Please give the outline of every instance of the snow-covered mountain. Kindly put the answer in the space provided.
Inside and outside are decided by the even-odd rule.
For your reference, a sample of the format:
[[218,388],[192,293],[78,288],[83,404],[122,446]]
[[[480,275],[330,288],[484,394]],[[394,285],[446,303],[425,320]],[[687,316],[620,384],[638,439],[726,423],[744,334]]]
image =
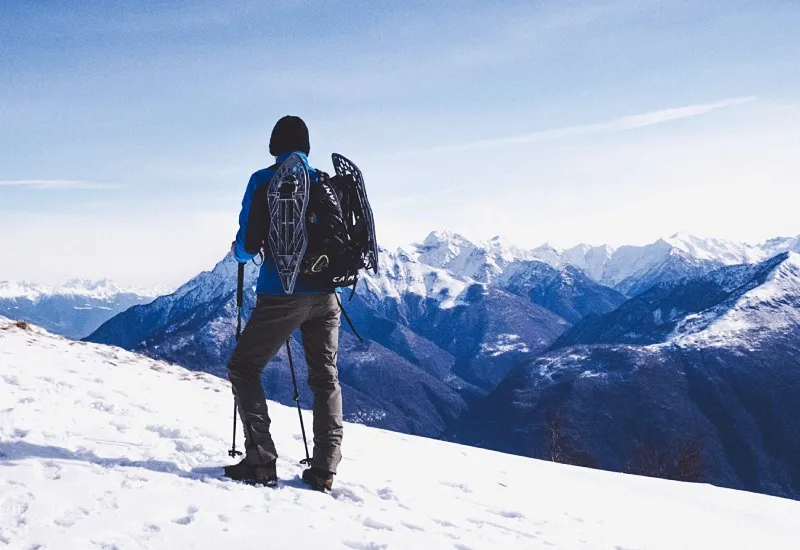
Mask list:
[[0,543],[10,548],[219,548],[255,546],[280,549],[319,548],[375,549],[382,548],[468,549],[497,548],[621,549],[794,548],[800,535],[799,502],[697,484],[689,484],[589,470],[392,433],[352,424],[345,425],[346,450],[331,496],[306,490],[299,478],[302,451],[296,410],[270,402],[273,435],[279,449],[278,472],[283,482],[274,490],[225,481],[220,474],[230,442],[230,388],[225,381],[111,347],[65,340],[33,327],[23,329],[0,317],[0,529]]
[[45,285],[26,282],[0,281],[0,314],[38,324],[53,332],[72,338],[82,338],[94,331],[104,322],[133,305],[147,303],[159,295],[169,292],[169,288],[157,287],[149,289],[120,286],[109,280],[94,281],[73,279],[60,286]]
[[[496,238],[484,247],[476,247],[458,235],[434,233],[423,243],[409,249],[381,250],[379,274],[363,276],[353,301],[345,299],[347,309],[371,347],[366,356],[358,351],[361,347],[346,328],[343,332],[340,374],[346,392],[360,397],[352,400],[351,418],[364,418],[373,425],[439,437],[451,425],[470,400],[492,389],[514,365],[536,356],[583,315],[607,313],[624,300],[623,296],[594,282],[571,266],[556,270]],[[169,296],[161,297],[145,307],[134,307],[104,324],[89,339],[94,342],[118,345],[176,362],[186,367],[225,376],[225,364],[232,347],[236,263],[228,256],[210,272],[204,272]],[[276,390],[276,399],[291,403],[291,393],[281,386],[287,376],[283,369],[266,369],[266,387]],[[386,376],[378,383],[372,379],[375,373],[362,367],[366,357],[386,373],[394,369],[396,375]],[[416,385],[402,399],[397,398],[396,385],[414,380]],[[251,282],[245,291],[248,308],[255,304]],[[247,278],[252,282],[257,275],[257,267],[249,263]]]
[[703,479],[720,485],[800,498],[800,353],[800,255],[788,251],[758,264],[723,267],[701,276],[659,284],[600,318],[586,318],[562,336],[548,353],[514,369],[495,391],[461,416],[458,433],[459,441],[527,455],[542,456],[548,435],[545,427],[557,417],[570,426],[575,445],[593,456],[603,468],[623,471],[632,459],[639,441],[659,449],[674,449],[687,442],[699,443],[705,468]]
[[[570,324],[556,313],[530,300],[524,293],[510,292],[501,286],[482,282],[439,266],[432,266],[422,261],[423,255],[401,249],[395,252],[382,251],[378,276],[366,275],[361,282],[356,297],[349,305],[350,312],[366,336],[402,354],[409,348],[396,340],[398,331],[416,333],[451,356],[452,365],[445,376],[455,375],[467,382],[485,390],[492,389],[513,365],[546,349]],[[418,354],[413,361],[423,366],[431,360]]]
[[410,253],[423,263],[448,270],[457,276],[470,278],[480,282],[492,282],[506,272],[509,267],[521,262],[540,261],[558,269],[570,265],[578,268],[596,283],[613,288],[629,296],[639,294],[655,284],[685,277],[700,275],[721,266],[761,262],[782,252],[791,251],[800,252],[800,237],[772,239],[758,246],[719,239],[705,238],[679,233],[644,246],[623,246],[615,249],[609,246],[593,246],[581,244],[563,251],[547,244],[528,250],[517,247],[498,237],[486,242],[472,242],[462,236],[448,232],[432,232],[422,243],[410,246]]

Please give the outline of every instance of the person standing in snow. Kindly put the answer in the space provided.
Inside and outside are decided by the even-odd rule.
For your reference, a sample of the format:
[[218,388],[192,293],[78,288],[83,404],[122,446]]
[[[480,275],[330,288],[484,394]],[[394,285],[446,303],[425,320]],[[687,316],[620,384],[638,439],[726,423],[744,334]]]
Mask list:
[[[260,270],[256,291],[257,304],[228,362],[227,369],[245,434],[245,458],[239,463],[225,468],[225,475],[231,479],[273,486],[277,484],[276,460],[278,456],[270,431],[270,419],[260,376],[265,366],[276,354],[295,329],[300,329],[308,370],[308,382],[313,392],[313,454],[310,467],[303,472],[302,479],[315,490],[330,490],[341,458],[342,425],[342,398],[337,369],[338,338],[340,309],[332,288],[317,288],[298,280],[292,295],[285,294],[274,261],[267,255]],[[242,203],[237,236],[231,250],[237,262],[245,263],[255,256],[245,251],[245,241],[251,203],[257,187],[268,184],[280,165],[293,153],[299,153],[307,166],[312,184],[317,181],[316,170],[308,166],[309,136],[306,124],[299,117],[285,116],[278,121],[271,134],[269,150],[277,161],[273,166],[257,171],[251,176]]]

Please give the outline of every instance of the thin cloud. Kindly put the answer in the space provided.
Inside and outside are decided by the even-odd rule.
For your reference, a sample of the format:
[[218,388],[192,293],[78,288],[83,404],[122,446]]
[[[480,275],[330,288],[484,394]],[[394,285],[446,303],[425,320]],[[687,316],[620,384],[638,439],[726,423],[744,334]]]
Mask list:
[[626,116],[601,123],[571,126],[494,139],[476,141],[421,150],[408,151],[400,154],[410,154],[456,152],[493,148],[526,143],[534,143],[566,138],[627,131],[677,120],[705,115],[714,111],[755,101],[757,97],[740,97],[726,99],[715,102],[661,110],[635,115]]
[[0,180],[0,187],[24,187],[33,189],[54,190],[99,190],[118,189],[119,185],[97,183],[79,180],[58,180],[33,179],[29,180]]

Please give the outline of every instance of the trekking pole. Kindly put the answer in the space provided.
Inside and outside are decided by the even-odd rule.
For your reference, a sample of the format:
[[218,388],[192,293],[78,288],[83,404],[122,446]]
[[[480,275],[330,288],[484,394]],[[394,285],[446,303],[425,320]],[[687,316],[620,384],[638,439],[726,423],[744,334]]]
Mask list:
[[[236,293],[237,317],[236,333],[235,338],[238,343],[241,334],[243,303],[244,271],[245,263],[238,263],[237,289]],[[236,450],[237,416],[237,403],[234,396],[233,423],[232,448],[228,451],[228,455],[233,458],[242,455],[242,452]]]
[[301,408],[300,403],[300,399],[292,357],[289,339],[286,339],[286,345],[287,353],[294,390],[294,401],[296,402],[304,445],[306,458],[300,461],[301,464],[311,465],[311,460],[309,453]]

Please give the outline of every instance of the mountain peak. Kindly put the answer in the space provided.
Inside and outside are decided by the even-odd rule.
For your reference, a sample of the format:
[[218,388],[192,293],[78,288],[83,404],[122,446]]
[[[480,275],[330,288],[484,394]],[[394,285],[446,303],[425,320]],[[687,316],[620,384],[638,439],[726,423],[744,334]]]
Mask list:
[[455,244],[459,245],[472,244],[467,238],[455,232],[444,230],[434,230],[424,239],[422,244],[426,246],[434,246],[442,244]]

